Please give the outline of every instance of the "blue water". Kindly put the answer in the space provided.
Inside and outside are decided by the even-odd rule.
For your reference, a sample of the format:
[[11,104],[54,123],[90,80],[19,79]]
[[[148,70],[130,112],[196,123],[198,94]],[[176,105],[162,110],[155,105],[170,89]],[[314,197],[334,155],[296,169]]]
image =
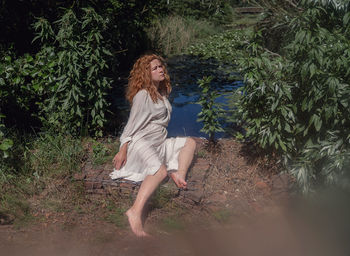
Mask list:
[[[190,136],[203,137],[208,138],[208,136],[202,132],[200,132],[203,126],[203,122],[197,122],[198,114],[201,110],[201,106],[196,103],[200,97],[201,91],[198,85],[188,87],[191,89],[186,88],[186,86],[178,87],[173,88],[173,93],[175,96],[170,95],[169,99],[172,105],[173,112],[172,113],[171,120],[168,126],[168,137],[179,136]],[[229,109],[225,105],[227,102],[227,96],[231,95],[238,88],[243,86],[242,81],[236,81],[232,83],[224,85],[214,85],[215,89],[219,92],[220,96],[216,100],[216,102],[223,105],[222,108],[225,110]],[[229,136],[226,132],[221,132],[216,134],[215,138],[220,138]]]

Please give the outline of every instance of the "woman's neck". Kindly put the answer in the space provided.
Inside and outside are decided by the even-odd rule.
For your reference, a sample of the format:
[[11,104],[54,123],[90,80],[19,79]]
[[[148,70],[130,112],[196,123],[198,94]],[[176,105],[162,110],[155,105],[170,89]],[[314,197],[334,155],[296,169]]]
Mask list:
[[154,82],[153,80],[153,85],[155,86],[158,91],[159,89],[159,82]]

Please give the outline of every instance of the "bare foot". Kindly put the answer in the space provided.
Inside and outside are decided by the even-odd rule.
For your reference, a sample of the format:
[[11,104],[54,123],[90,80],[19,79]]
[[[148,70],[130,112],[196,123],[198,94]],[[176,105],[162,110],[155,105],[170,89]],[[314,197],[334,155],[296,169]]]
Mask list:
[[132,210],[134,209],[130,209],[125,213],[128,218],[129,223],[133,233],[138,237],[149,237],[149,233],[148,235],[143,229],[142,223],[141,216],[139,216]]
[[179,188],[183,188],[184,190],[187,186],[187,182],[185,180],[185,175],[178,171],[176,172],[174,172],[170,174],[170,176],[173,180],[177,186]]

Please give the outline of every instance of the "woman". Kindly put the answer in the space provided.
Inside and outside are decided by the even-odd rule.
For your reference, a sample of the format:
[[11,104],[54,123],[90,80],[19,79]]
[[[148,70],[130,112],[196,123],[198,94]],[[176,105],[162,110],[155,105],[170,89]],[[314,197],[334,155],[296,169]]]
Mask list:
[[138,237],[147,236],[142,224],[142,212],[147,201],[158,186],[168,174],[179,188],[185,189],[187,185],[185,180],[187,171],[192,161],[196,145],[195,141],[191,138],[178,137],[174,138],[167,138],[167,132],[166,128],[170,119],[171,107],[168,97],[171,90],[170,79],[165,66],[164,61],[160,56],[152,54],[143,56],[136,61],[130,74],[126,97],[132,105],[129,118],[120,138],[120,150],[113,159],[115,169],[110,175],[112,179],[122,178],[138,182],[142,181],[140,188],[133,206],[126,213],[132,230]]

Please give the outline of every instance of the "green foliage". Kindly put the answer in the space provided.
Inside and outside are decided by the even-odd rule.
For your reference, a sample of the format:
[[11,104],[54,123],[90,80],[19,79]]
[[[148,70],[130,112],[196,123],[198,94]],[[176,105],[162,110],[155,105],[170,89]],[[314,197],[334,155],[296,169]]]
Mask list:
[[244,120],[242,119],[241,106],[240,104],[243,96],[243,92],[244,88],[240,86],[240,88],[235,89],[225,97],[227,101],[226,104],[225,104],[227,108],[225,115],[225,122],[229,124],[232,124],[225,128],[225,131],[235,137],[237,140],[244,141],[245,138],[244,133]]
[[224,0],[184,0],[180,1],[176,0],[171,0],[173,1],[168,1],[167,8],[171,13],[185,17],[192,17],[198,20],[203,19],[207,20],[216,24],[225,24],[230,22],[232,15],[233,11],[233,7],[239,5],[241,1],[231,0],[230,1]]
[[[241,65],[246,67],[245,74],[246,85],[244,91],[245,95],[242,99],[241,106],[244,113],[243,118],[247,126],[247,136],[258,142],[258,144],[264,148],[271,146],[278,150],[287,151],[287,149],[292,149],[296,146],[291,143],[287,143],[290,139],[295,120],[295,116],[293,113],[294,105],[292,104],[291,85],[283,81],[284,72],[281,57],[273,56],[262,49],[257,58],[247,58],[243,59]],[[252,52],[256,52],[259,46],[253,43],[248,47]],[[265,71],[268,67],[272,70]]]
[[186,226],[184,222],[181,218],[181,216],[168,216],[170,217],[165,217],[162,221],[162,228],[167,231],[182,231],[186,229]]
[[204,41],[193,45],[188,48],[188,53],[194,55],[199,56],[205,59],[213,58],[221,62],[230,63],[235,65],[238,64],[238,60],[244,56],[245,52],[244,48],[248,42],[249,37],[251,32],[248,30],[243,31],[237,30],[233,30],[229,31],[226,31],[220,34],[211,36]]
[[39,19],[34,25],[37,35],[34,40],[40,40],[43,46],[41,50],[33,57],[27,54],[15,60],[10,56],[4,56],[4,62],[0,66],[0,89],[1,107],[6,115],[14,106],[19,111],[23,110],[38,118],[44,126],[51,127],[58,131],[77,135],[91,132],[98,136],[102,136],[102,129],[106,121],[105,112],[108,104],[105,98],[111,82],[104,74],[107,67],[106,61],[111,54],[106,47],[101,34],[106,26],[106,21],[92,9],[83,9],[84,15],[79,19],[72,11],[68,11],[62,18],[55,23],[55,29],[44,19]]
[[[39,20],[34,26],[38,32],[37,38],[44,42],[49,38],[56,41],[58,45],[54,48],[55,62],[52,62],[52,67],[55,71],[50,97],[43,102],[40,106],[45,115],[43,121],[47,121],[47,125],[57,127],[62,131],[68,131],[74,134],[83,134],[85,130],[91,130],[95,131],[95,135],[101,136],[103,126],[106,121],[105,116],[105,111],[108,105],[105,98],[111,82],[103,75],[103,71],[108,67],[106,61],[107,57],[112,55],[105,46],[103,42],[102,32],[106,27],[106,21],[92,9],[84,9],[84,15],[79,19],[72,11],[68,11],[61,19],[57,21],[58,30],[55,35],[47,35],[52,33],[52,29],[47,29],[47,21]],[[50,49],[44,44],[44,51]]]
[[152,48],[157,50],[161,52],[167,56],[172,55],[180,54],[189,47],[188,46],[205,38],[209,36],[219,32],[217,28],[212,24],[205,20],[197,20],[192,17],[171,16],[167,16],[163,18],[155,21],[151,27],[147,29],[147,34],[152,43]]
[[157,188],[152,197],[150,203],[151,207],[154,208],[158,209],[165,208],[169,203],[173,197],[172,191],[163,186],[161,186]]
[[96,166],[104,164],[108,162],[111,162],[113,158],[117,152],[118,147],[119,149],[119,144],[115,139],[112,144],[112,139],[107,139],[109,140],[105,142],[101,141],[96,141],[95,139],[92,143],[92,155],[93,165]]
[[211,80],[212,82],[213,77],[204,77],[198,81],[200,89],[202,87],[202,92],[201,96],[198,101],[202,108],[201,112],[198,115],[197,121],[203,121],[203,128],[199,131],[203,132],[209,136],[209,142],[214,143],[215,141],[215,133],[224,131],[220,124],[219,119],[220,115],[223,111],[220,106],[215,103],[215,99],[219,96],[215,90],[211,90],[210,85]]
[[[239,67],[235,67],[240,63],[240,59],[245,59],[247,54],[246,49],[245,49],[252,35],[252,31],[248,29],[249,30],[234,30],[226,31],[220,34],[211,36],[206,40],[200,43],[195,44],[189,47],[188,53],[194,55],[199,56],[204,59],[214,59],[220,63],[228,64],[231,68],[230,72],[232,73],[232,69],[239,69]],[[239,112],[240,106],[240,98],[242,97],[242,93],[241,89],[235,89],[231,94],[226,95],[228,109],[224,117],[226,122],[235,124],[242,125],[241,113]],[[240,74],[235,70],[235,75],[230,75],[233,81],[242,80]],[[242,139],[241,134],[237,133],[238,132],[229,128],[228,127],[227,132],[231,133],[235,136],[237,135],[239,139]]]
[[1,137],[2,143],[0,153],[1,153],[0,158],[0,184],[10,183],[14,182],[17,175],[20,174],[28,172],[28,163],[25,162],[27,151],[26,145],[28,141],[22,137],[19,133],[12,129],[4,129],[5,132],[2,138]]
[[69,176],[76,172],[80,169],[84,153],[80,139],[76,139],[69,135],[57,134],[46,132],[47,133],[39,134],[39,138],[35,139],[30,147],[29,145],[29,151],[27,154],[28,160],[30,164],[32,173],[32,179],[38,181],[52,177],[64,177]]
[[[6,126],[1,123],[0,124],[0,153],[3,152],[0,155],[0,159],[7,158],[9,157],[9,150],[12,148],[13,144],[13,140],[8,138],[6,138],[4,131],[3,131],[5,127]],[[3,114],[0,118],[5,116]],[[1,122],[1,118],[0,120]]]
[[13,194],[6,192],[5,194],[3,190],[0,196],[0,217],[5,217],[5,219],[8,223],[5,224],[14,223],[16,228],[22,227],[33,219],[33,217],[31,214],[31,208],[29,202],[25,200],[25,198],[21,195]]
[[[15,118],[10,114],[17,114],[14,110],[21,112],[36,112],[37,109],[33,103],[37,98],[36,95],[39,97],[40,92],[36,92],[39,77],[43,76],[43,75],[47,69],[42,63],[38,63],[37,69],[34,69],[35,59],[27,54],[22,57],[17,59],[12,55],[5,55],[0,63],[0,97],[1,101],[0,106],[0,110],[2,114],[2,118],[5,120]],[[19,119],[18,122],[13,123],[16,125],[24,121]],[[32,76],[35,77],[32,82]]]
[[108,42],[112,49],[113,55],[110,66],[116,76],[120,76],[120,68],[127,70],[136,57],[146,50],[148,45],[144,30],[147,27],[159,16],[168,12],[165,0],[157,1],[148,0],[140,1],[110,0],[79,0],[57,1],[48,1],[28,0],[23,2],[22,0],[15,0],[11,1],[2,1],[0,11],[0,31],[2,36],[0,39],[0,51],[3,47],[6,49],[13,44],[15,53],[21,56],[25,53],[35,53],[39,51],[41,47],[39,44],[30,44],[34,36],[34,31],[31,26],[35,21],[35,17],[43,17],[51,22],[60,19],[67,9],[73,11],[79,18],[84,12],[81,8],[94,8],[99,15],[109,22],[106,32],[103,36]]
[[127,219],[125,215],[126,210],[122,208],[113,207],[109,209],[110,211],[110,212],[106,218],[107,221],[115,225],[120,228],[124,228],[127,227],[128,223]]
[[[67,210],[67,203],[62,201],[62,197],[56,198],[57,195],[62,196],[62,190],[57,187],[64,188],[65,193],[73,188],[75,192],[69,191],[69,200],[76,205],[80,205],[83,202],[85,194],[84,189],[81,183],[77,182],[70,184],[64,183],[72,177],[72,174],[80,170],[84,155],[84,152],[80,140],[69,136],[47,132],[38,135],[36,139],[18,139],[19,136],[11,135],[15,140],[10,155],[5,163],[5,168],[0,171],[0,217],[11,223],[19,227],[29,223],[34,218],[31,214],[31,208],[28,202],[28,197],[39,192],[45,187],[47,194],[41,206],[47,209],[51,209],[57,211],[63,211]],[[57,179],[61,180],[57,186]]]
[[[349,102],[350,84],[349,73],[350,57],[349,53],[350,23],[349,3],[345,1],[302,1],[299,6],[292,6],[290,1],[257,1],[263,6],[268,14],[250,41],[250,35],[239,32],[229,32],[209,38],[209,42],[195,45],[190,48],[190,53],[207,58],[214,58],[219,61],[238,64],[246,84],[243,93],[243,97],[233,96],[236,100],[230,103],[233,113],[240,113],[240,117],[230,115],[229,121],[241,119],[246,129],[246,137],[267,150],[277,152],[283,157],[285,166],[297,179],[303,191],[308,192],[315,184],[334,183],[349,186],[350,138]],[[233,35],[240,33],[241,37],[234,40]]]
[[221,209],[223,210],[220,210],[213,212],[213,216],[219,223],[224,224],[228,223],[230,219],[231,216],[232,218],[232,212],[230,210],[226,209]]
[[290,33],[293,35],[293,40],[283,44],[282,55],[271,52],[262,46],[262,33],[257,33],[255,39],[247,48],[250,56],[241,60],[240,65],[245,68],[244,72],[246,81],[245,94],[241,102],[243,117],[247,125],[247,135],[264,148],[269,148],[278,152],[284,156],[285,164],[297,178],[305,193],[313,183],[333,183],[341,181],[348,172],[350,148],[350,114],[349,110],[350,92],[350,36],[348,22],[350,14],[349,5],[334,5],[334,1],[303,1],[303,11],[288,23]]
[[168,13],[166,7],[165,0],[157,1],[150,0],[138,1],[112,0],[95,2],[93,5],[97,12],[110,21],[105,36],[112,49],[113,57],[111,61],[110,68],[116,78],[122,74],[121,70],[129,72],[131,66],[135,60],[137,58],[146,51],[149,50],[150,44],[146,31],[158,18]]

